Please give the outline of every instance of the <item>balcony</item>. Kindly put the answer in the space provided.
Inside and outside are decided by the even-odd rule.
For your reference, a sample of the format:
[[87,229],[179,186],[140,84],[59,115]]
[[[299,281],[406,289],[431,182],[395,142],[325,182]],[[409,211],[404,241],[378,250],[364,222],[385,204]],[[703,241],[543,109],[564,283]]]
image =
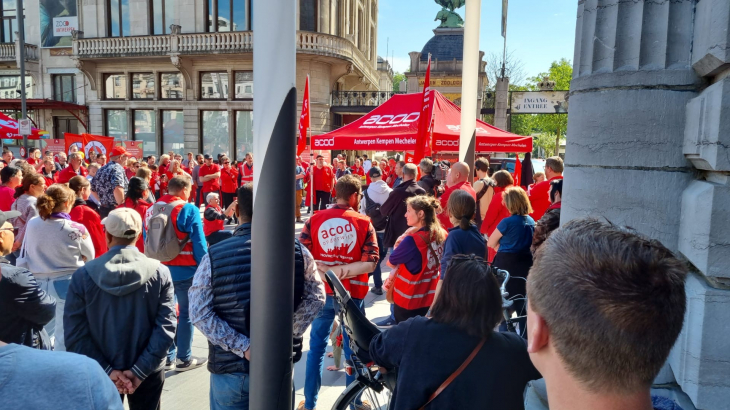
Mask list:
[[[107,58],[165,56],[182,56],[248,53],[253,52],[253,31],[177,34],[152,36],[98,38],[76,38],[73,42],[73,55],[79,60],[103,59]],[[296,36],[297,53],[313,54],[343,59],[351,62],[367,81],[373,84],[378,84],[378,75],[375,67],[354,44],[345,38],[319,33],[299,31]]]
[[367,91],[332,91],[331,111],[335,113],[366,113],[371,111],[376,107],[382,104],[396,94],[404,94],[403,92]]
[[[17,62],[17,47],[18,47],[16,43],[0,43],[0,62]],[[38,61],[39,52],[38,51],[38,47],[34,45],[25,44],[25,57],[26,61]]]

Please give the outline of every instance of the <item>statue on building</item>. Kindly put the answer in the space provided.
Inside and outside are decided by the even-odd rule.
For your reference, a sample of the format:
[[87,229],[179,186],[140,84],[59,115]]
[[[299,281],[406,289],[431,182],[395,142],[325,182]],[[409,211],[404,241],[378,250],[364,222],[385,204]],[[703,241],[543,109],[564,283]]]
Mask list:
[[441,21],[439,28],[462,28],[464,25],[464,21],[462,17],[453,10],[455,10],[465,5],[466,0],[435,0],[436,3],[442,6],[442,10],[437,15],[434,21]]

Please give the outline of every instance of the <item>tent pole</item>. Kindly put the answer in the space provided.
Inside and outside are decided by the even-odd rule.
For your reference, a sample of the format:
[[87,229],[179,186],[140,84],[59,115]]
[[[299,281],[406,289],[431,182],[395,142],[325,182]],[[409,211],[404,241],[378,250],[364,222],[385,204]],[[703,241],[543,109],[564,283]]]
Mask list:
[[313,149],[313,142],[311,138],[311,128],[308,127],[307,130],[308,138],[310,142],[310,166],[309,164],[310,172],[310,197],[311,215],[313,216],[315,211],[314,200],[314,178],[313,173],[314,175],[313,165],[311,165],[311,160],[314,156]]

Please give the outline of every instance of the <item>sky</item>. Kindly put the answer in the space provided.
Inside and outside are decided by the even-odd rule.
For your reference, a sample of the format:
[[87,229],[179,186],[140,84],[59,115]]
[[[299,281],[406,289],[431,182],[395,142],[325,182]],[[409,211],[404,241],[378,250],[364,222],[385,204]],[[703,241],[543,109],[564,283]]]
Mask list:
[[[577,6],[577,0],[510,0],[509,5],[507,41],[507,49],[523,62],[526,76],[530,77],[547,71],[552,62],[564,58],[572,61],[573,56]],[[433,20],[442,7],[433,0],[379,0],[378,33],[378,55],[384,57],[388,48],[388,58],[397,73],[405,71],[410,65],[409,52],[416,51],[420,52],[425,44],[433,35],[432,30],[441,24]],[[501,0],[481,0],[480,50],[484,51],[487,55],[491,52],[502,54],[503,40],[501,36]],[[456,11],[464,18],[465,6]]]

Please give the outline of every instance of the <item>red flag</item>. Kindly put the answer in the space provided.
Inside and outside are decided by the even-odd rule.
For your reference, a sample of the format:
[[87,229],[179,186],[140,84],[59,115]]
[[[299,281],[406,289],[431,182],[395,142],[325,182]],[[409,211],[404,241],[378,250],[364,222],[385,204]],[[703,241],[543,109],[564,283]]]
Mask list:
[[65,133],[65,150],[68,154],[71,145],[76,145],[86,158],[90,150],[94,150],[98,153],[102,153],[108,156],[114,145],[114,138],[105,136],[94,135],[85,133],[80,135],[69,133]]
[[65,134],[64,132],[65,152],[70,155],[70,148],[72,145],[76,145],[79,151],[83,151],[84,145],[84,139],[82,135],[74,134],[66,132]]
[[299,126],[299,132],[297,148],[297,155],[301,155],[306,147],[307,131],[310,126],[310,106],[309,83],[309,76],[307,76],[304,92],[302,107]]
[[420,162],[425,156],[431,155],[431,140],[430,136],[431,120],[433,109],[433,100],[434,94],[430,88],[430,75],[431,57],[429,53],[428,62],[422,97],[418,131],[414,156],[415,160]]
[[514,186],[521,186],[520,182],[522,171],[522,165],[519,156],[515,156],[515,165],[513,177],[514,179]]

